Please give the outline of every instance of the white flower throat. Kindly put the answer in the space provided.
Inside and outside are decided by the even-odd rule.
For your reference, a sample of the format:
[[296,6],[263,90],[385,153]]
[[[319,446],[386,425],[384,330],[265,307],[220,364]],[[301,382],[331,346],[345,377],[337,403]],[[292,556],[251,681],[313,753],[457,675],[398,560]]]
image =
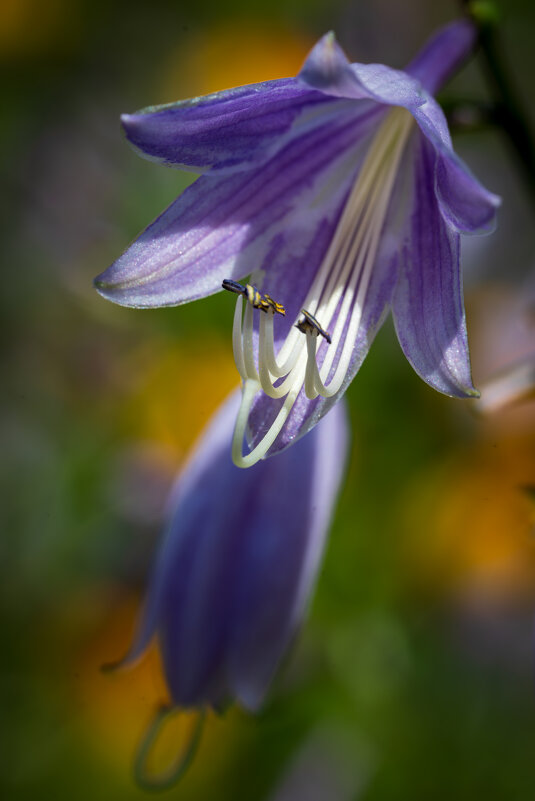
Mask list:
[[[412,115],[403,108],[396,107],[389,112],[374,137],[345,205],[330,245],[304,301],[302,315],[295,322],[278,352],[274,350],[274,316],[285,313],[284,307],[249,284],[244,286],[228,280],[222,286],[238,294],[233,327],[233,349],[235,361],[243,383],[242,401],[235,427],[232,449],[233,462],[240,467],[249,467],[264,457],[282,429],[302,388],[310,400],[320,396],[328,398],[337,394],[343,387],[362,320],[363,309],[399,164],[414,122]],[[248,418],[255,395],[260,389],[271,398],[284,400],[274,421],[259,443],[247,455],[241,452]],[[253,349],[254,314],[259,314],[259,337],[257,358]],[[317,359],[320,347],[324,349],[320,368]]]

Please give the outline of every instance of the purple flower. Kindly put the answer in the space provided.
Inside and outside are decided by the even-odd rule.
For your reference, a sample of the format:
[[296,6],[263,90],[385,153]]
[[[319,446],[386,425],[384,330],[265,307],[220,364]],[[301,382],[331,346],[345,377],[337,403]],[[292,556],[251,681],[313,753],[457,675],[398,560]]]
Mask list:
[[[311,428],[341,396],[358,370],[380,325],[391,309],[400,345],[413,367],[429,385],[457,398],[477,395],[471,380],[459,256],[459,233],[483,233],[492,229],[498,198],[483,188],[453,151],[444,114],[431,96],[469,53],[475,35],[470,23],[462,20],[442,30],[427,44],[404,73],[379,64],[350,64],[330,33],[313,48],[298,77],[241,87],[176,104],[152,108],[122,118],[128,140],[144,155],[164,164],[203,173],[95,282],[102,295],[120,304],[142,308],[180,304],[217,292],[225,279],[250,281],[238,295],[233,334],[234,353],[244,386],[233,442],[234,463],[244,467],[289,445]],[[284,307],[275,322],[276,307],[271,298]],[[241,454],[245,435],[251,452]]]
[[246,472],[233,465],[229,454],[233,423],[241,399],[236,391],[218,411],[200,439],[175,488],[170,506],[166,534],[155,566],[138,634],[126,662],[134,660],[145,650],[154,635],[158,635],[167,682],[174,705],[183,708],[212,706],[218,708],[233,699],[252,711],[260,707],[275,670],[303,618],[320,563],[330,519],[344,469],[347,435],[344,407],[340,406],[308,436],[276,459],[265,460]]

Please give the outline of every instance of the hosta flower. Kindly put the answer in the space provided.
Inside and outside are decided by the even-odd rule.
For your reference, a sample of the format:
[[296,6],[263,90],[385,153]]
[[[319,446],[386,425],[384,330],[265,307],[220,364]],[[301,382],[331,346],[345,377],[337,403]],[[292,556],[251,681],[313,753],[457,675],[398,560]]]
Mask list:
[[181,708],[220,707],[234,699],[247,709],[256,710],[262,702],[276,668],[303,618],[322,556],[327,530],[344,469],[347,435],[344,410],[341,404],[307,437],[276,459],[266,460],[244,472],[233,465],[229,454],[233,423],[239,404],[239,393],[234,393],[213,418],[197,445],[174,490],[169,511],[166,534],[156,562],[138,635],[127,661],[138,658],[156,633],[159,639],[165,673],[173,704]]
[[[459,259],[459,233],[486,232],[492,228],[498,199],[483,188],[454,153],[444,115],[432,96],[472,47],[473,27],[463,20],[440,31],[403,73],[379,64],[350,64],[330,33],[317,42],[297,78],[264,82],[122,117],[127,138],[143,155],[165,164],[204,173],[96,280],[97,289],[107,298],[126,306],[149,307],[183,304],[246,280],[238,294],[233,331],[234,352],[244,392],[235,430],[232,454],[237,465],[246,466],[289,445],[314,425],[343,393],[357,372],[382,321],[391,309],[400,345],[413,367],[430,386],[457,398],[476,395],[471,381]],[[241,453],[245,434],[251,451]]]
[[218,706],[235,699],[252,711],[260,706],[275,669],[290,642],[303,615],[318,568],[333,507],[345,465],[347,434],[344,409],[340,405],[314,432],[276,459],[266,460],[247,471],[240,471],[231,461],[229,451],[233,421],[239,405],[239,393],[234,393],[216,414],[201,437],[172,494],[165,537],[154,569],[140,631],[130,656],[134,658],[144,650],[155,633],[159,635],[166,675],[173,702],[179,707]]

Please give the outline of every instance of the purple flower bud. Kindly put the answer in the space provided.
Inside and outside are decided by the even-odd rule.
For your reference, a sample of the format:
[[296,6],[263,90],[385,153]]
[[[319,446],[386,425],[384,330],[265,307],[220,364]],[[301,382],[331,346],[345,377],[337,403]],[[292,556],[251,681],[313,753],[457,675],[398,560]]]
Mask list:
[[311,434],[276,458],[266,460],[245,471],[234,466],[229,455],[233,421],[239,405],[238,391],[227,400],[205,430],[176,485],[170,505],[165,536],[151,580],[144,613],[134,645],[126,661],[132,661],[142,653],[156,633],[161,648],[166,678],[174,704],[180,707],[219,707],[234,700],[253,711],[260,706],[276,669],[303,619],[319,568],[333,507],[343,474],[348,440],[344,406],[339,405]]

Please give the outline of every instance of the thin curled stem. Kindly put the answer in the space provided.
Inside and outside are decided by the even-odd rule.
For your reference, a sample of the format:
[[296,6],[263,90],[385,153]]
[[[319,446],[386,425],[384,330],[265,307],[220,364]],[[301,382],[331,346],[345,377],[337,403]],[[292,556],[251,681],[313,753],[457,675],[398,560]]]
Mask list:
[[199,745],[204,725],[206,714],[205,710],[200,710],[197,714],[182,750],[172,764],[165,770],[156,774],[151,773],[148,767],[150,756],[167,720],[181,711],[177,708],[165,705],[158,709],[147,729],[139,746],[134,761],[134,777],[137,784],[144,790],[157,791],[164,791],[175,785],[185,774],[193,761]]
[[529,192],[533,203],[535,203],[535,145],[528,114],[511,74],[504,51],[499,22],[499,16],[495,9],[489,9],[494,13],[482,13],[482,4],[469,0],[461,0],[461,4],[467,14],[477,27],[480,60],[493,102],[493,120],[506,136],[512,153],[520,169],[520,173]]

